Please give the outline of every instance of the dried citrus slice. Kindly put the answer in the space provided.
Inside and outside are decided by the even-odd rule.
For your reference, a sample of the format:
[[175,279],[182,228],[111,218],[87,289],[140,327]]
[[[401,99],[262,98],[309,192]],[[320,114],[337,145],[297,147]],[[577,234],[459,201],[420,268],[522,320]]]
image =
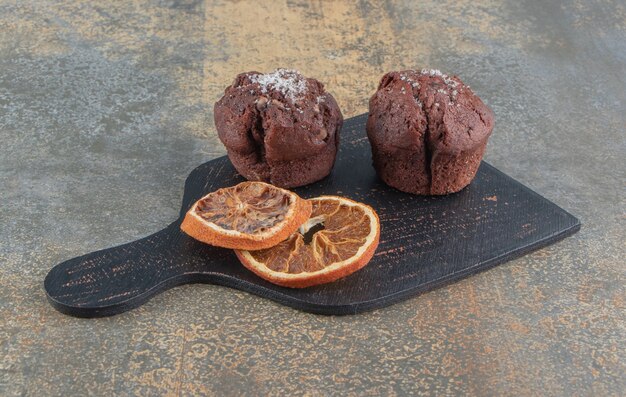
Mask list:
[[271,247],[286,239],[303,223],[309,218],[311,211],[311,203],[292,192],[263,182],[244,182],[235,186],[220,189],[203,197],[195,203],[187,213],[181,225],[181,229],[190,236],[198,240],[209,244],[226,248],[256,250]]
[[341,197],[323,196],[309,200],[313,206],[311,217],[294,233],[286,240],[271,248],[255,251],[235,250],[236,254],[244,266],[259,276],[273,283],[286,287],[301,288],[330,282],[348,275],[360,269],[370,261],[379,242],[380,224],[376,213],[370,206]]

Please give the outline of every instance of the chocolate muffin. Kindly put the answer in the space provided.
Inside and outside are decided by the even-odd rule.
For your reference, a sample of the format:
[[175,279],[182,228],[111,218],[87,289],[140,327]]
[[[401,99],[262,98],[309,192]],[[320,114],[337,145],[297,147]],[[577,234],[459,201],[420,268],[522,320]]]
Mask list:
[[445,75],[438,70],[425,69],[420,71],[410,70],[388,73],[382,78],[377,91],[370,99],[367,132],[371,146],[374,166],[379,176],[385,183],[402,191],[423,195],[441,195],[459,191],[471,182],[477,171],[494,124],[494,114],[458,77]]
[[295,70],[278,69],[272,73],[264,74],[253,72],[239,74],[225,92],[223,97],[215,104],[214,111],[215,123],[219,138],[225,146],[230,160],[239,173],[248,179],[268,182],[281,187],[290,188],[305,185],[320,180],[329,174],[333,167],[339,142],[339,134],[343,121],[341,112],[333,96],[325,91],[323,84],[315,79],[305,77]]

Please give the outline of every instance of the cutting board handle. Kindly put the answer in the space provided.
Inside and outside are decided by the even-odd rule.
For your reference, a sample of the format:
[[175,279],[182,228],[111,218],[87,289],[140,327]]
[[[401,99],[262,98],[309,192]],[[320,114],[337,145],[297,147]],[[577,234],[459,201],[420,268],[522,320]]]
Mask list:
[[58,264],[49,273],[45,279],[44,284],[48,299],[55,308],[63,313],[81,317],[100,317],[122,312],[139,306],[156,294],[166,289],[189,282],[191,275],[179,272],[172,273],[158,265],[171,260],[173,256],[179,255],[182,246],[196,243],[179,230],[180,221],[176,221],[164,229],[154,234],[130,243],[80,256]]

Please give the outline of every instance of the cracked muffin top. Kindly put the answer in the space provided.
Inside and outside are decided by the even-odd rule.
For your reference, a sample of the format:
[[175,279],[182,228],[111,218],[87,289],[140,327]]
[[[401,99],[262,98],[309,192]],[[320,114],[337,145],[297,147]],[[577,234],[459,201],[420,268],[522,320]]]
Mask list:
[[373,128],[372,143],[387,153],[393,153],[398,150],[418,150],[426,143],[430,152],[452,154],[474,150],[484,144],[491,133],[494,125],[494,113],[458,77],[445,75],[440,70],[422,69],[421,71],[409,70],[388,73],[382,78],[377,91],[370,100],[370,111],[374,110],[378,114],[385,114],[384,123]]
[[305,77],[297,71],[288,69],[278,69],[273,72],[265,74],[253,71],[239,74],[231,85],[227,87],[222,98],[215,105],[215,119],[219,137],[229,151],[243,155],[257,153],[261,162],[274,163],[306,158],[320,153],[330,144],[335,148],[338,138],[338,133],[343,120],[339,107],[332,96],[325,90],[324,85],[315,79]]

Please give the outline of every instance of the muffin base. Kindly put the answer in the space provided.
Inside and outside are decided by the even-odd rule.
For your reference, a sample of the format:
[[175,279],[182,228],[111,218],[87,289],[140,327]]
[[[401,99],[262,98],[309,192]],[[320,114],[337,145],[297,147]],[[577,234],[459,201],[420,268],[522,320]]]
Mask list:
[[463,152],[457,155],[449,155],[445,154],[435,155],[431,162],[431,178],[430,195],[443,195],[457,192],[469,185],[474,178],[480,165],[486,146],[486,141],[483,145],[473,151]]
[[320,153],[306,158],[287,161],[277,161],[269,163],[259,157],[256,153],[244,154],[228,151],[228,157],[237,171],[244,177],[249,180],[267,182],[279,187],[286,188],[293,188],[313,183],[322,179],[330,174],[334,165],[337,149],[335,144],[326,146]]
[[434,153],[429,165],[422,153],[407,153],[403,156],[396,153],[392,154],[372,149],[373,154],[374,166],[380,178],[388,185],[404,192],[420,195],[443,195],[458,192],[471,183],[479,167],[486,147],[486,142],[475,150],[452,155]]

